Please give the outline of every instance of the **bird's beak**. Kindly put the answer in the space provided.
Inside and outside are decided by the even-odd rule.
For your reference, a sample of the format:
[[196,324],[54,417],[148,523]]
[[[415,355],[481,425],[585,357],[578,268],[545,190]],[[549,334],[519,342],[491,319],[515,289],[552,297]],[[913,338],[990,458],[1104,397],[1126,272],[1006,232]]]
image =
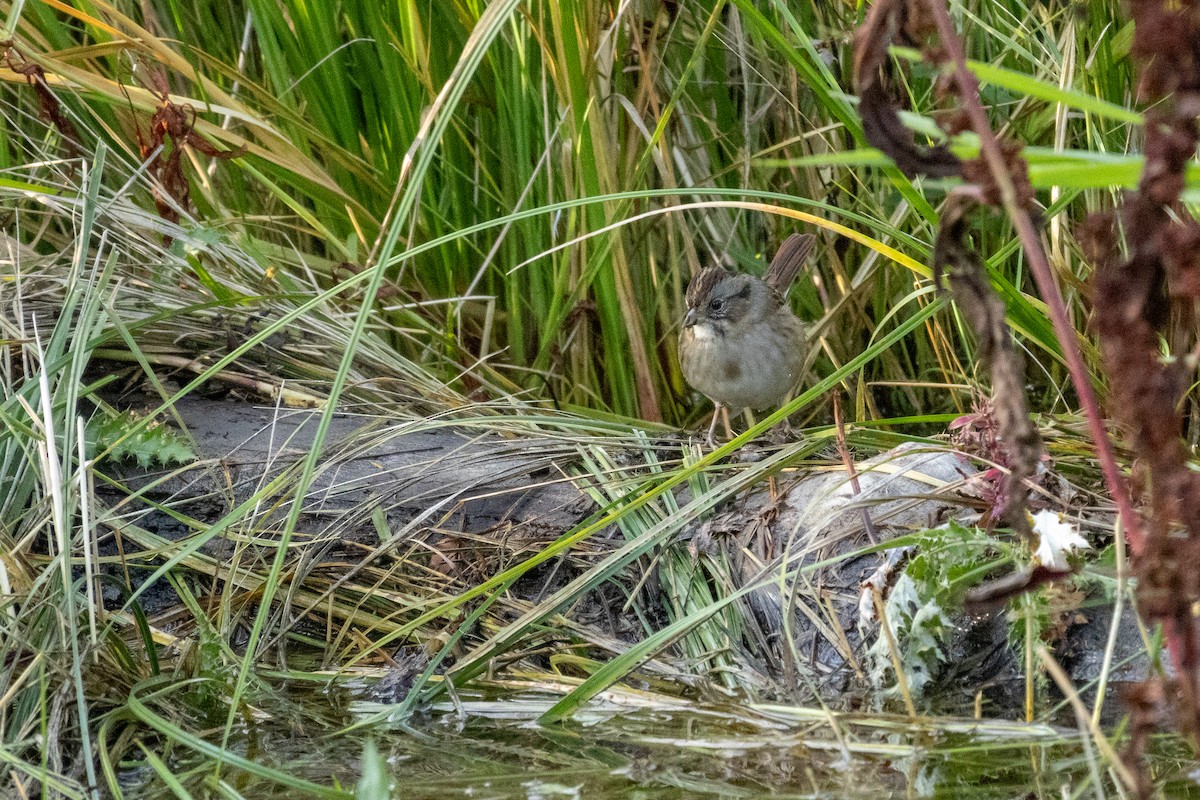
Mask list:
[[684,318],[683,323],[683,328],[689,328],[695,325],[697,321],[697,312],[696,308],[689,308]]

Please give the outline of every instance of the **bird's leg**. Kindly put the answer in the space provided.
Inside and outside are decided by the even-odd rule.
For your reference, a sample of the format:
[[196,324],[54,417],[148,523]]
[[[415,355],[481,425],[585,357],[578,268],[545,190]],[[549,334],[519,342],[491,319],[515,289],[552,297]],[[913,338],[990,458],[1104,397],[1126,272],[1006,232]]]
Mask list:
[[778,424],[777,428],[780,434],[785,441],[791,438],[793,432],[793,428],[791,424],[790,417],[786,417]]
[[792,439],[792,429],[789,420],[786,418],[766,433],[766,438],[772,445],[785,445]]
[[[784,420],[766,431],[763,435],[763,439],[769,443],[775,445],[785,444],[788,440],[790,430],[789,421],[785,418]],[[748,408],[747,415],[748,426],[752,427],[758,423],[751,412]]]
[[[793,439],[794,430],[791,423],[791,415],[784,418],[778,426],[779,435],[781,438],[781,443],[785,443]],[[797,392],[794,388],[785,397],[781,405],[785,405],[791,402],[796,396]]]
[[735,438],[731,424],[729,408],[728,406],[722,406],[722,417],[727,439]]
[[707,433],[706,443],[710,449],[715,449],[716,445],[714,439],[714,435],[718,419],[724,409],[728,413],[720,403],[715,403],[714,411],[711,423]]

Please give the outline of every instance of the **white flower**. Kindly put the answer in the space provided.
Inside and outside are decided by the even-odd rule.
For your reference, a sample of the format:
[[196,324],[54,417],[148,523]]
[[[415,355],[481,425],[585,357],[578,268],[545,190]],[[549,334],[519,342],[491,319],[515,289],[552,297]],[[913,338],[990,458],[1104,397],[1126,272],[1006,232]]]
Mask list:
[[1062,571],[1071,569],[1066,558],[1073,551],[1079,549],[1090,549],[1090,545],[1077,531],[1073,524],[1063,521],[1061,514],[1046,510],[1042,510],[1033,515],[1033,532],[1040,537],[1035,559],[1047,568]]

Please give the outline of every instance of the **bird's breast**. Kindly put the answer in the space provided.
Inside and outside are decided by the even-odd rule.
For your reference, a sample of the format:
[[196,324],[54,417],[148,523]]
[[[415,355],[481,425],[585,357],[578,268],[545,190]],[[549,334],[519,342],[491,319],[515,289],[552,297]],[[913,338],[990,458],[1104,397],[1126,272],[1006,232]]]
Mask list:
[[682,330],[679,349],[681,369],[686,380],[694,388],[716,402],[735,408],[761,408],[778,404],[799,381],[804,359],[804,337],[801,323],[790,314],[759,322],[740,330],[719,331],[707,324],[698,324]]

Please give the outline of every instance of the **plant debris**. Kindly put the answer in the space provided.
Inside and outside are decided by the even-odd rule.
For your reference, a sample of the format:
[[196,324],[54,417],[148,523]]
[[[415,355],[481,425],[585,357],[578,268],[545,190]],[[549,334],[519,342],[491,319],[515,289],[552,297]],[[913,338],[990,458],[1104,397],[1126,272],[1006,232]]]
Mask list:
[[1004,523],[1028,537],[1031,533],[1026,507],[1028,492],[1024,482],[1035,475],[1042,456],[1041,438],[1030,417],[1024,390],[1024,364],[1005,320],[1005,306],[989,284],[982,261],[967,243],[967,213],[977,205],[963,194],[952,194],[942,211],[941,224],[934,247],[933,264],[935,284],[943,273],[948,276],[958,304],[972,325],[979,343],[979,360],[990,373],[992,385],[991,413],[996,421],[998,440],[1002,445],[1008,472],[997,511]]
[[45,77],[45,71],[42,66],[29,60],[18,48],[12,39],[0,41],[0,47],[4,52],[6,65],[15,72],[25,77],[30,86],[34,87],[38,98],[40,115],[58,131],[66,146],[68,157],[78,156],[80,139],[77,129],[63,110],[61,103],[50,89]]
[[[917,147],[900,121],[898,107],[889,99],[884,81],[889,69],[888,47],[894,40],[916,46],[924,43],[936,32],[929,10],[922,0],[885,0],[875,3],[857,37],[855,53],[855,82],[868,139],[892,158],[906,175],[961,176],[975,184],[968,189],[951,194],[943,210],[933,260],[935,283],[943,271],[948,274],[959,306],[971,321],[981,345],[980,359],[991,374],[993,389],[992,402],[1009,469],[999,513],[1007,525],[1028,536],[1031,532],[1024,505],[1028,493],[1022,483],[1035,474],[1043,450],[1040,438],[1030,419],[1024,391],[1024,368],[1005,321],[1005,306],[990,286],[981,260],[968,244],[966,215],[980,203],[1000,205],[1001,193],[982,159],[964,164],[943,145],[932,148]],[[1018,201],[1027,208],[1034,199],[1018,144],[1002,148],[1014,181],[1022,185]],[[945,60],[941,49],[926,48],[932,61]],[[967,91],[955,82],[958,92]],[[947,124],[959,124],[955,117]]]
[[[1110,377],[1113,411],[1124,426],[1149,479],[1150,491],[1146,536],[1134,561],[1139,611],[1150,621],[1163,624],[1177,676],[1167,684],[1176,711],[1176,725],[1194,744],[1200,736],[1200,634],[1193,609],[1200,600],[1200,572],[1194,568],[1200,556],[1200,476],[1189,469],[1178,402],[1191,382],[1194,369],[1183,360],[1163,361],[1159,337],[1168,334],[1174,305],[1186,315],[1198,294],[1197,266],[1200,262],[1200,226],[1179,202],[1188,163],[1194,158],[1200,134],[1195,121],[1200,108],[1200,11],[1193,4],[1136,0],[1130,5],[1135,25],[1133,53],[1139,65],[1142,100],[1155,106],[1146,114],[1144,170],[1137,191],[1128,193],[1119,212],[1096,214],[1085,221],[1078,234],[1087,256],[1094,264],[1094,315],[1102,356]],[[1133,728],[1138,732],[1154,725],[1146,702],[1135,702]],[[1145,735],[1133,736],[1127,756],[1132,765],[1141,765]],[[1128,257],[1121,257],[1118,245],[1118,221],[1127,234]],[[1148,797],[1145,775],[1139,788]]]
[[182,169],[183,147],[188,146],[209,157],[225,160],[241,157],[248,151],[245,145],[224,152],[195,132],[197,113],[191,106],[178,104],[171,100],[167,78],[161,70],[147,69],[153,85],[150,90],[159,97],[160,103],[151,118],[149,137],[144,139],[139,125],[137,132],[140,153],[143,160],[147,162],[147,171],[154,179],[154,202],[159,215],[168,222],[179,223],[181,211],[187,211],[190,201],[189,183]]
[[919,47],[933,30],[922,0],[881,0],[873,4],[856,37],[854,56],[854,88],[860,99],[860,110],[864,134],[870,144],[884,152],[906,176],[954,177],[961,174],[963,164],[944,143],[931,146],[921,146],[914,141],[912,132],[904,126],[889,81],[893,69],[887,48],[894,43]]

